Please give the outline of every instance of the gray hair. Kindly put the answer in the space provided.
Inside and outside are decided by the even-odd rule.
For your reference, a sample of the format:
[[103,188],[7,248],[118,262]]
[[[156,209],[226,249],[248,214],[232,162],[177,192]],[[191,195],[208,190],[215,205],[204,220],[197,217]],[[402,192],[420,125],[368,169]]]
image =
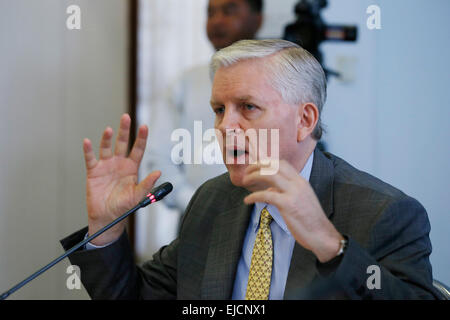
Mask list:
[[291,104],[295,104],[311,102],[315,104],[319,111],[319,120],[312,134],[313,139],[320,140],[323,130],[321,119],[322,109],[326,99],[326,76],[319,62],[307,51],[296,44],[285,40],[275,39],[267,40],[243,40],[236,42],[230,46],[217,51],[213,56],[210,65],[210,76],[213,80],[216,72],[220,67],[228,67],[242,60],[262,58],[270,56],[272,63],[268,63],[267,67],[271,75],[272,85],[280,94],[285,102]]

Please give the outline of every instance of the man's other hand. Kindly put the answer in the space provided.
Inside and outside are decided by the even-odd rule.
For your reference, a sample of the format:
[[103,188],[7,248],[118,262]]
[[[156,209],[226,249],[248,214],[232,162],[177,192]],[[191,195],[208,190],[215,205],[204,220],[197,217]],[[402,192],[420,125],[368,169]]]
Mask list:
[[322,263],[330,260],[336,256],[340,247],[340,240],[344,239],[342,235],[338,232],[326,216],[314,191],[308,181],[301,177],[297,171],[285,160],[281,160],[279,164],[279,169],[277,173],[270,175],[262,175],[260,170],[265,167],[260,163],[249,165],[246,169],[243,181],[246,188],[253,192],[244,199],[244,203],[251,204],[257,202],[269,203],[277,207],[291,233],[297,242],[305,248],[312,251]]

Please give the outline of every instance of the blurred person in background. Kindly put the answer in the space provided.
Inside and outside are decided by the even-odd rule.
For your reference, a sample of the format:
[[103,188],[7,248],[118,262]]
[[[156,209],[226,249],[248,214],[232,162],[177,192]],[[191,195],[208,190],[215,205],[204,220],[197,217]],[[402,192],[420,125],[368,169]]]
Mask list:
[[[185,72],[181,76],[168,90],[162,97],[158,98],[152,108],[149,137],[152,147],[147,166],[149,170],[159,169],[164,173],[162,179],[172,182],[175,187],[171,195],[164,199],[166,205],[183,213],[189,201],[197,188],[204,182],[227,171],[223,163],[213,164],[194,164],[193,160],[191,164],[176,164],[172,161],[171,154],[172,147],[175,143],[171,141],[171,135],[173,131],[179,128],[187,129],[191,134],[192,140],[194,136],[194,121],[201,121],[203,134],[207,129],[214,128],[214,114],[210,112],[211,82],[209,76],[209,66],[205,64],[191,69]],[[208,4],[206,30],[208,38],[215,50],[219,50],[239,40],[248,39],[253,39],[263,23],[263,0],[210,0]],[[212,142],[203,142],[203,145],[193,147],[204,148]],[[193,150],[192,159],[195,151]]]

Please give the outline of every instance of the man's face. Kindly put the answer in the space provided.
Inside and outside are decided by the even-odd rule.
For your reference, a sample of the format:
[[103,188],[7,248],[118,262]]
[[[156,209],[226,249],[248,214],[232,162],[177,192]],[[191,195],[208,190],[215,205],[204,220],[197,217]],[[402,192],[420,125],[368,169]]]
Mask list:
[[208,37],[216,50],[226,47],[239,40],[246,39],[252,39],[261,25],[262,15],[253,11],[252,10],[246,0],[210,0],[208,7],[207,32]]
[[[288,104],[284,102],[279,92],[273,88],[269,81],[269,75],[265,68],[268,58],[258,59],[245,60],[228,67],[222,67],[218,69],[214,76],[211,100],[211,105],[216,115],[215,122],[215,128],[221,132],[223,139],[218,138],[222,151],[223,159],[229,172],[232,183],[237,186],[244,186],[242,182],[245,168],[249,165],[249,140],[247,136],[245,146],[239,145],[227,145],[225,136],[233,131],[242,133],[250,129],[255,129],[258,135],[258,149],[267,148],[267,154],[289,162],[294,165],[299,157],[299,151],[297,139],[297,125],[299,121],[298,112],[300,106]],[[271,137],[271,129],[278,129],[279,141],[269,141],[266,146],[261,145],[261,133],[260,129],[267,129],[267,136]],[[277,143],[278,149],[278,155],[272,155],[273,143]]]

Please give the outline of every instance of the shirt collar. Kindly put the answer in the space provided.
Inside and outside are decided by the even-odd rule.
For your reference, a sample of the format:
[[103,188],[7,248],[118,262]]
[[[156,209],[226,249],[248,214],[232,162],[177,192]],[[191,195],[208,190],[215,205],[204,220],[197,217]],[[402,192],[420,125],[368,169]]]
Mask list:
[[[251,220],[252,230],[256,233],[259,227],[260,215],[261,211],[267,206],[267,209],[279,227],[289,235],[291,234],[284,221],[284,220],[276,207],[270,204],[258,202],[255,205]],[[312,152],[307,161],[304,167],[300,172],[300,176],[309,181],[312,169],[313,159],[314,152]]]

